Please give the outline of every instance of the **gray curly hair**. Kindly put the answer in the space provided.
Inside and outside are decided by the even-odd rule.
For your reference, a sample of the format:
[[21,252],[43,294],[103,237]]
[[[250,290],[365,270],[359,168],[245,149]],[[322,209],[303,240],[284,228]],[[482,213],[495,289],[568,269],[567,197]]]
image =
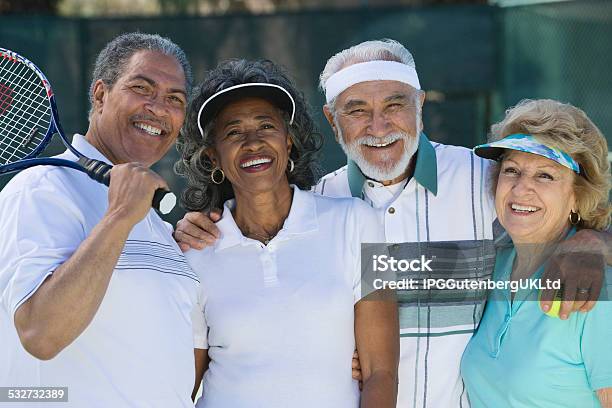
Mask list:
[[186,120],[177,142],[177,148],[181,156],[175,165],[175,172],[187,179],[187,187],[182,196],[182,206],[189,211],[208,211],[221,208],[225,201],[235,196],[230,182],[226,180],[218,185],[212,182],[211,176],[214,166],[205,151],[215,143],[215,119],[203,128],[204,138],[200,133],[198,126],[198,113],[201,106],[210,96],[222,90],[239,84],[256,82],[280,85],[291,94],[295,102],[295,115],[293,123],[289,125],[289,115],[284,113],[283,118],[293,145],[289,156],[294,162],[294,170],[288,174],[288,181],[304,191],[316,184],[322,174],[319,162],[319,155],[323,142],[322,136],[317,132],[308,106],[302,93],[298,91],[283,69],[269,60],[250,61],[243,59],[235,59],[222,62],[208,74],[204,82],[195,88],[187,110]]

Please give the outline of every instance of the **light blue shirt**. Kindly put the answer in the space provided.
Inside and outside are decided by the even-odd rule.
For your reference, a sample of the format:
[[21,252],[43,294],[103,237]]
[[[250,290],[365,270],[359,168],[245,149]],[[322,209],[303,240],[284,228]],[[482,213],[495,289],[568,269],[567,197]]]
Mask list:
[[[512,302],[509,289],[492,291],[479,327],[467,347],[462,358],[461,370],[472,408],[487,407],[601,407],[595,390],[612,386],[612,304],[609,299],[612,292],[612,269],[607,267],[606,278],[599,301],[590,313],[573,313],[567,321],[545,315],[540,309],[537,289],[519,289]],[[494,275],[495,280],[509,281],[516,252],[514,247],[499,249],[496,261]],[[543,266],[532,277],[541,278]]]

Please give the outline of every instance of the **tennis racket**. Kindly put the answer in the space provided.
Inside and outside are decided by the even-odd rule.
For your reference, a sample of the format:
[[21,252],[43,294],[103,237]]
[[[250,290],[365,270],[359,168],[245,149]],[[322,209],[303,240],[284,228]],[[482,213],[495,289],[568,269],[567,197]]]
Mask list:
[[[60,124],[54,94],[49,82],[40,69],[27,59],[12,51],[0,47],[0,175],[17,172],[38,165],[50,165],[68,167],[85,173],[94,180],[107,186],[110,184],[110,171],[112,166],[100,161],[88,158],[75,149],[67,139]],[[57,158],[39,157],[56,133],[60,136],[62,143],[78,158],[77,162]],[[158,189],[153,196],[152,207],[164,214],[169,213],[176,203],[176,197],[165,189]]]

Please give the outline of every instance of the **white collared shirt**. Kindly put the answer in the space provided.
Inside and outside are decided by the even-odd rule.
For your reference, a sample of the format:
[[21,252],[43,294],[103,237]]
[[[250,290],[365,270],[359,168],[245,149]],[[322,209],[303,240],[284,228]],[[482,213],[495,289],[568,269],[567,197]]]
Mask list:
[[363,197],[364,201],[374,208],[379,209],[390,207],[403,192],[409,180],[405,179],[397,183],[386,186],[379,182],[373,180],[369,180],[364,184],[363,191]]
[[[14,326],[14,313],[20,305],[32,296],[47,277],[71,256],[103,216],[108,206],[107,187],[92,180],[85,173],[62,167],[38,166],[19,173],[0,193],[0,313],[0,385],[29,387],[48,386],[68,387],[68,403],[60,403],[64,407],[193,407],[190,397],[194,380],[193,341],[191,314],[197,300],[198,278],[190,269],[171,235],[171,229],[152,209],[140,223],[133,227],[116,266],[101,304],[92,321],[82,334],[50,361],[40,361],[23,350]],[[80,135],[75,135],[73,145],[87,157],[109,162]],[[73,154],[65,153],[59,157],[75,160]]]
[[360,276],[360,243],[365,242],[380,242],[383,237],[375,211],[360,200],[351,198],[339,199],[327,198],[294,188],[292,207],[283,227],[267,246],[258,241],[243,236],[231,214],[232,201],[226,203],[222,218],[217,224],[222,236],[213,247],[186,253],[187,260],[202,281],[202,328],[196,336],[196,347],[208,349],[211,362],[204,378],[203,398],[198,402],[197,407],[335,408],[358,407],[359,393],[357,383],[351,378],[351,357],[355,347],[354,328],[354,304],[361,299]]
[[[464,269],[470,271],[470,279],[485,280],[491,276],[495,255],[492,226],[496,218],[488,171],[490,162],[474,155],[470,149],[431,142],[421,133],[414,175],[408,182],[402,182],[388,188],[373,180],[367,180],[353,163],[325,176],[314,189],[319,194],[334,197],[357,196],[381,211],[381,222],[387,243],[421,243],[422,253],[427,254],[428,243],[445,243],[445,257],[459,261]],[[461,355],[480,321],[487,293],[479,290],[452,304],[424,299],[399,301],[400,331],[400,362],[399,369],[398,408],[428,407],[465,408],[469,406],[460,374]],[[452,278],[453,276],[436,275],[435,278]],[[397,186],[403,186],[398,194]]]

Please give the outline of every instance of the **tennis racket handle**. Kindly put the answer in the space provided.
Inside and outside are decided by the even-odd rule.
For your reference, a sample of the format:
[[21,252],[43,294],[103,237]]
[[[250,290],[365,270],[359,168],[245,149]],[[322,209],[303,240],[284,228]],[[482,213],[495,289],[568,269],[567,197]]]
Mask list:
[[109,187],[110,183],[110,174],[112,166],[105,163],[101,161],[84,157],[79,157],[78,162],[86,171],[90,178]]
[[[81,157],[78,161],[83,167],[88,175],[94,180],[107,186],[110,186],[110,174],[112,166],[98,160]],[[154,194],[152,202],[152,207],[164,214],[169,213],[174,207],[176,203],[176,197],[170,191],[163,189],[157,189]],[[169,194],[171,195],[164,200],[164,198]],[[162,201],[164,202],[162,207]]]
[[152,202],[152,207],[157,210],[160,210],[160,205],[166,194],[170,193],[170,191],[163,189],[157,189],[154,194]]

